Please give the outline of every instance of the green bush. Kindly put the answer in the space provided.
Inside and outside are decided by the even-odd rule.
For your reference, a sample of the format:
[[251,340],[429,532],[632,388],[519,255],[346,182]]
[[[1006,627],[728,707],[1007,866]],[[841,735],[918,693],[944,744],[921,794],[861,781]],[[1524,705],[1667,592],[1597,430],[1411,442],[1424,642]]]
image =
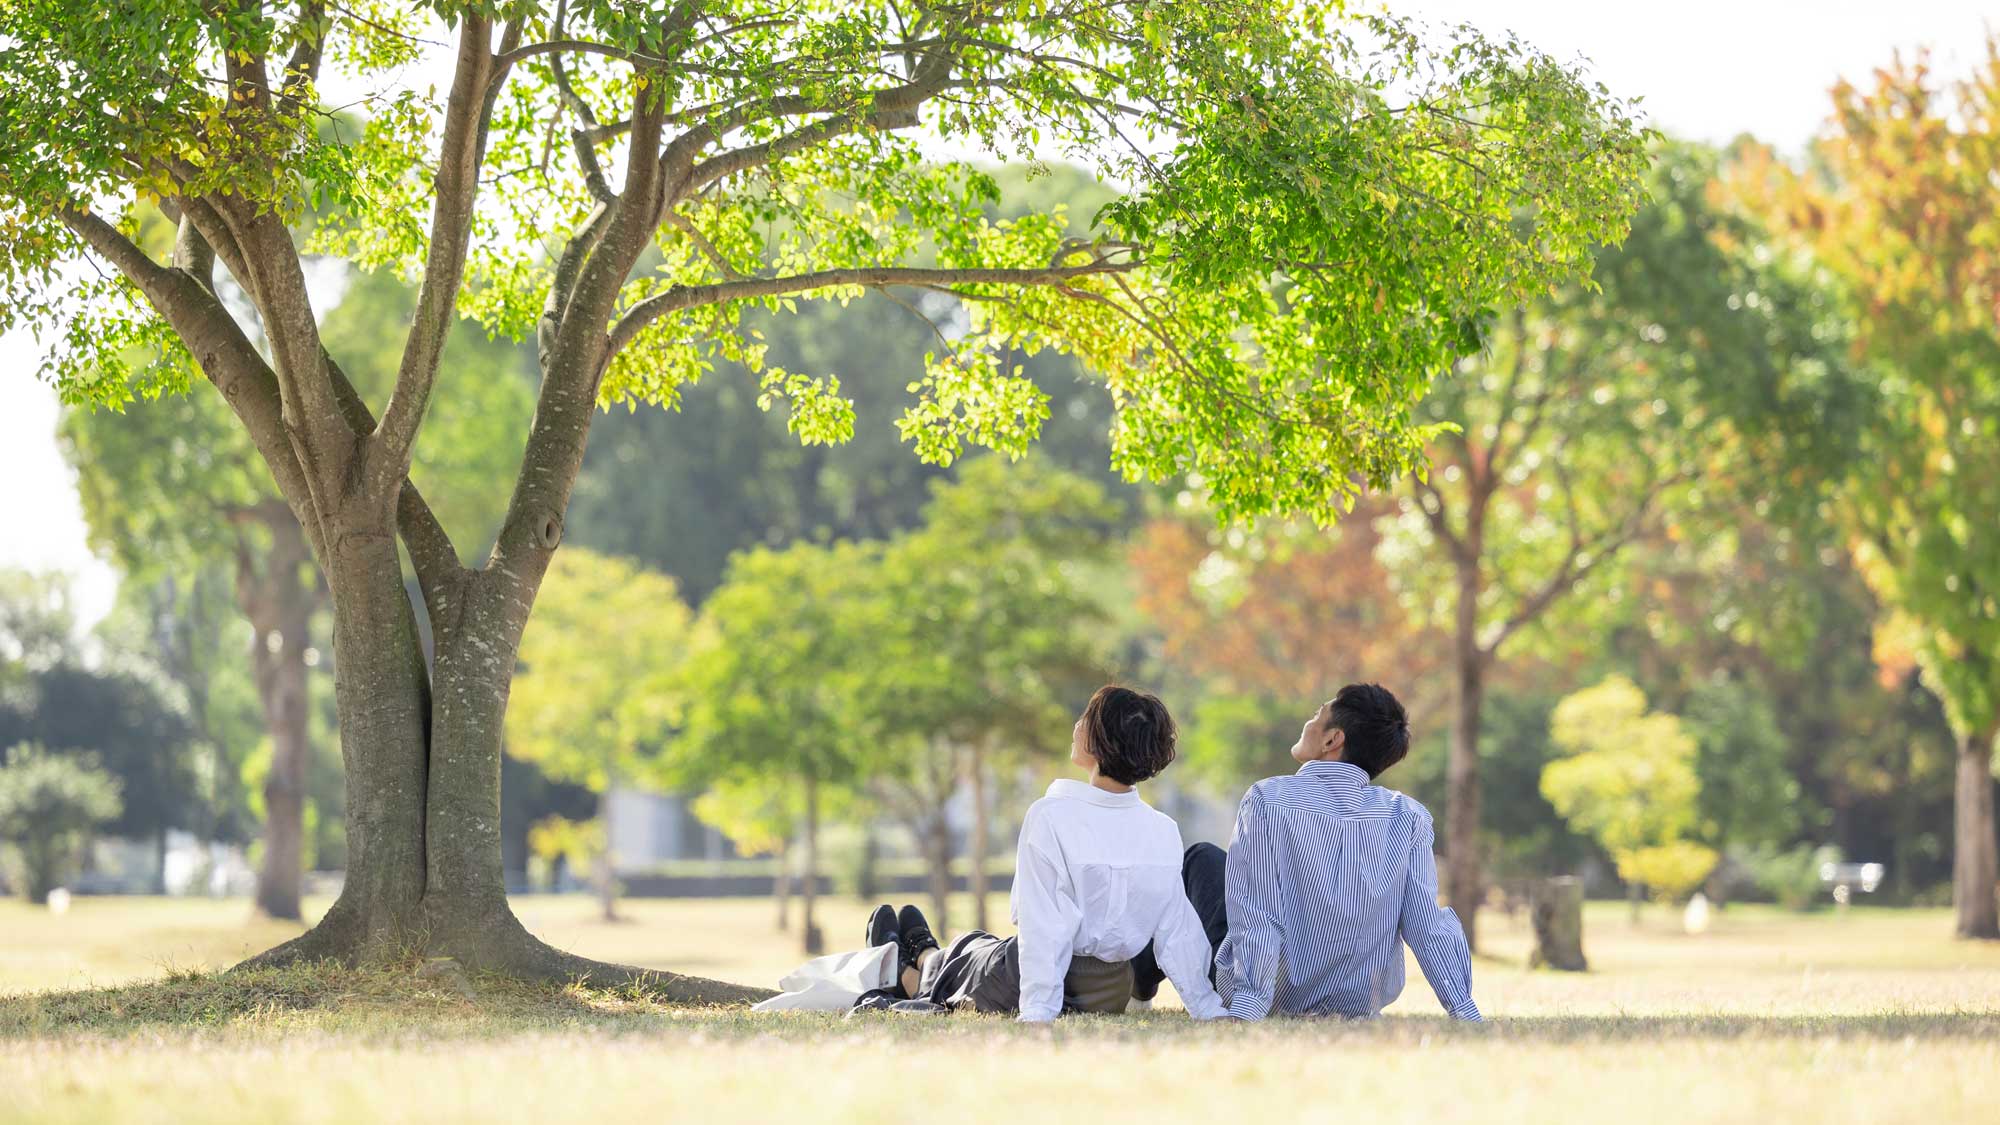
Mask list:
[[19,875],[15,881],[30,901],[39,904],[69,875],[92,829],[119,816],[123,806],[117,780],[87,756],[51,755],[36,744],[19,744],[8,751],[0,768],[0,841],[10,845]]
[[1753,883],[1784,908],[1797,911],[1810,910],[1819,902],[1822,890],[1820,871],[1823,864],[1840,862],[1843,857],[1840,849],[1830,845],[1820,846],[1802,845],[1791,850],[1759,849],[1744,854],[1743,862],[1749,870]]

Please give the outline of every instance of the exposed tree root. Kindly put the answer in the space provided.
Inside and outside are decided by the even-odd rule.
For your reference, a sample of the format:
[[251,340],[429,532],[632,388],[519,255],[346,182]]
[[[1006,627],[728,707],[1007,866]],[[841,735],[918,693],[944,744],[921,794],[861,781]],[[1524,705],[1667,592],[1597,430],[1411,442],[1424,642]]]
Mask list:
[[691,1006],[744,1006],[775,995],[773,990],[588,959],[550,946],[530,934],[506,906],[474,912],[440,911],[424,929],[427,938],[397,942],[365,939],[365,930],[337,905],[320,924],[302,935],[239,964],[236,969],[272,968],[308,962],[331,961],[349,966],[411,957],[448,958],[473,973],[493,973],[522,980],[558,983],[581,982],[600,988],[634,988],[661,1002]]

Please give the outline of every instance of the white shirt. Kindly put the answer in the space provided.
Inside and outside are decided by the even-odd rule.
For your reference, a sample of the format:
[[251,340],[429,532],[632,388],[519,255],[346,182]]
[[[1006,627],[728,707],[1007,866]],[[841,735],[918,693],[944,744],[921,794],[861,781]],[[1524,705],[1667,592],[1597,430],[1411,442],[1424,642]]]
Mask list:
[[1129,961],[1152,942],[1157,963],[1174,985],[1189,1013],[1200,1020],[1222,1017],[1227,1012],[1207,977],[1212,953],[1197,915],[1186,897],[1182,877],[1183,846],[1176,822],[1141,801],[1136,791],[1115,794],[1077,780],[1059,780],[1027,811],[1020,837],[1012,896],[1013,917],[1019,931],[1021,1021],[1052,1021],[1062,1008],[1064,979],[1074,954],[1115,962]]

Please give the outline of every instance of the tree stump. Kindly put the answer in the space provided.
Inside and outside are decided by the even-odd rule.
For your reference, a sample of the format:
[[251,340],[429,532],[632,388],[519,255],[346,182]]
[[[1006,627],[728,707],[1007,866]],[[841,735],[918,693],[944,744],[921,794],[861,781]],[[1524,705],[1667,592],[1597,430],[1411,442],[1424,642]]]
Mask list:
[[1588,965],[1581,947],[1582,915],[1582,885],[1576,877],[1564,876],[1543,880],[1533,885],[1530,892],[1530,912],[1535,941],[1529,964],[1531,968],[1548,967],[1564,971],[1586,972]]

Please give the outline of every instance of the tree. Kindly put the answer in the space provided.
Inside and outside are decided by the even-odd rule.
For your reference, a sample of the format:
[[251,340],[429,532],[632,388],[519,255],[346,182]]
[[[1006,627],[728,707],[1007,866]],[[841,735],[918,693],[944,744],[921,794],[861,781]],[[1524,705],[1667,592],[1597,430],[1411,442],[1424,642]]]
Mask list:
[[223,404],[214,397],[173,396],[122,417],[70,410],[61,423],[66,458],[78,469],[79,490],[94,546],[117,560],[127,579],[146,582],[165,574],[197,575],[208,566],[230,570],[237,607],[252,629],[247,652],[272,754],[262,793],[266,825],[254,903],[260,912],[274,918],[300,919],[307,767],[310,756],[308,683],[312,617],[320,604],[321,584],[299,525]]
[[[299,525],[246,434],[216,396],[167,396],[142,408],[113,414],[71,408],[60,423],[65,456],[78,473],[79,491],[95,548],[116,561],[125,577],[145,583],[214,567],[231,574],[237,607],[253,631],[247,650],[272,756],[262,784],[265,830],[255,898],[259,911],[273,918],[300,919],[308,772],[311,759],[309,671],[322,655],[312,639],[325,587]],[[494,437],[528,415],[527,380],[492,376],[521,362],[507,344],[467,339],[440,371],[439,382],[459,392],[443,402],[415,457],[440,486],[433,499],[444,525],[483,543],[491,533],[489,513],[499,502],[495,456],[505,457],[505,442]],[[380,272],[353,277],[320,331],[344,357],[364,392],[388,386],[395,358],[381,356],[380,323],[405,319],[415,299],[395,276]],[[170,247],[175,233],[155,209],[142,213],[138,243]]]
[[69,874],[89,833],[99,825],[120,815],[119,783],[111,775],[78,758],[50,755],[31,742],[12,746],[0,768],[0,840],[13,845],[20,854],[24,892],[30,903],[43,904]]
[[1104,678],[1106,611],[1085,572],[1109,561],[1109,525],[1119,513],[1096,483],[1032,459],[1011,466],[995,455],[969,462],[955,481],[935,485],[923,526],[891,540],[865,593],[877,604],[861,618],[882,624],[853,638],[867,672],[855,684],[857,703],[895,765],[877,772],[872,788],[879,803],[899,811],[915,830],[929,862],[937,927],[948,927],[951,846],[944,808],[963,782],[973,813],[967,848],[975,928],[987,929],[987,876],[995,782],[1035,750],[1066,746],[1075,706]]
[[116,779],[125,798],[104,827],[114,835],[157,840],[171,827],[188,827],[204,819],[187,719],[145,671],[125,668],[118,652],[104,652],[92,667],[78,661],[79,642],[69,607],[66,581],[59,577],[0,572],[0,688],[0,747],[33,742],[57,757],[81,756]]
[[[1312,3],[1003,0],[941,7],[890,0],[681,0],[660,6],[508,0],[356,14],[315,0],[216,9],[145,0],[115,21],[67,0],[0,13],[0,323],[61,326],[44,372],[72,402],[184,389],[195,372],[223,394],[299,521],[330,587],[350,848],[343,895],[314,929],[264,959],[374,956],[424,933],[428,952],[524,977],[623,973],[552,951],[525,932],[504,901],[498,823],[502,715],[517,645],[558,544],[596,405],[668,402],[721,358],[761,361],[743,312],[882,289],[949,292],[969,307],[927,364],[902,429],[921,457],[948,462],[968,441],[1018,453],[1035,434],[1046,404],[1001,358],[1011,349],[1071,351],[1110,383],[1117,406],[1115,464],[1130,476],[1201,475],[1225,516],[1285,509],[1329,519],[1366,484],[1381,486],[1418,462],[1428,430],[1408,410],[1438,369],[1472,346],[1478,316],[1582,272],[1591,246],[1623,232],[1646,155],[1627,105],[1522,44],[1461,30],[1431,46],[1398,20]],[[469,566],[408,475],[457,312],[536,344],[541,386],[502,527],[486,560]],[[391,391],[371,404],[327,345],[289,222],[311,200],[328,213],[304,250],[422,279]],[[1131,189],[1080,242],[1046,213],[987,222],[995,180],[963,163],[925,160],[924,137],[1003,155],[1054,146]],[[809,443],[846,437],[850,415],[836,380],[763,366],[760,391]],[[323,137],[320,86],[336,74],[375,110],[360,137]],[[395,88],[395,76],[438,35],[454,39],[444,95]],[[172,258],[149,256],[123,221],[143,195],[180,224]],[[241,286],[266,354],[217,297],[217,265]],[[428,665],[401,569],[406,546],[436,648]],[[714,998],[745,993],[664,976],[666,994]]]
[[1667,901],[1684,897],[1703,881],[1716,864],[1717,853],[1691,839],[1698,822],[1701,781],[1695,770],[1697,744],[1673,715],[1648,712],[1644,694],[1628,679],[1616,676],[1567,697],[1553,711],[1550,736],[1564,755],[1543,768],[1541,787],[1546,798],[1572,827],[1595,838],[1613,857],[1621,877],[1635,887],[1644,884]]
[[1389,683],[1421,725],[1439,668],[1440,638],[1406,611],[1378,555],[1380,500],[1365,501],[1329,534],[1307,526],[1275,525],[1255,534],[1214,528],[1212,519],[1188,510],[1155,520],[1140,530],[1130,551],[1137,608],[1158,639],[1169,673],[1190,677],[1198,688],[1185,740],[1189,771],[1229,791],[1295,767],[1286,752],[1306,714],[1348,681]]
[[[1426,404],[1431,417],[1456,427],[1443,434],[1431,451],[1437,467],[1415,477],[1384,554],[1420,618],[1450,631],[1450,673],[1454,699],[1446,786],[1445,897],[1473,938],[1484,890],[1481,827],[1481,728],[1489,676],[1512,641],[1559,609],[1587,609],[1610,601],[1571,596],[1592,580],[1603,580],[1629,546],[1662,526],[1662,517],[1701,505],[1706,498],[1764,487],[1782,465],[1745,435],[1760,433],[1746,418],[1786,418],[1829,447],[1846,430],[1833,424],[1846,386],[1827,373],[1824,325],[1836,312],[1815,290],[1724,240],[1735,221],[1708,200],[1716,158],[1695,148],[1664,148],[1652,178],[1653,199],[1634,221],[1629,238],[1599,255],[1592,286],[1570,286],[1542,304],[1501,318],[1483,356],[1461,362],[1461,377],[1439,383]],[[1786,466],[1834,456],[1805,438],[1782,450]]]
[[538,617],[523,636],[507,720],[507,753],[535,764],[552,779],[586,786],[599,795],[598,822],[604,846],[598,851],[596,877],[604,920],[617,921],[615,859],[611,801],[614,788],[655,779],[670,731],[681,719],[681,700],[674,683],[691,640],[692,614],[680,599],[674,580],[618,559],[574,547],[558,555],[543,586]]
[[686,786],[718,786],[717,798],[697,807],[756,851],[796,839],[802,843],[803,947],[809,954],[821,951],[816,919],[819,828],[828,809],[853,796],[874,734],[856,701],[859,682],[885,671],[872,662],[855,659],[855,643],[883,625],[883,603],[867,594],[880,569],[880,545],[843,543],[825,547],[799,543],[782,551],[754,550],[732,558],[725,582],[703,606],[697,642],[687,657],[685,687],[689,704],[685,730],[675,742],[670,775]]
[[1969,76],[1942,86],[1932,78],[1927,56],[1896,60],[1865,87],[1843,82],[1834,89],[1834,116],[1803,171],[1783,167],[1766,152],[1753,152],[1737,182],[1743,198],[1773,226],[1782,251],[1806,254],[1845,287],[1858,326],[1857,353],[1880,374],[1879,418],[1863,451],[1850,463],[1840,508],[1862,570],[1885,607],[1913,630],[1925,684],[1942,700],[1957,742],[1954,879],[1957,933],[1966,938],[2000,938],[2000,846],[1994,810],[1994,744],[2000,736],[2000,545],[1989,529],[2000,525],[2000,496],[1992,486],[2000,467],[2000,193],[1991,171],[2000,163],[2000,36],[1988,36],[1986,56]]

